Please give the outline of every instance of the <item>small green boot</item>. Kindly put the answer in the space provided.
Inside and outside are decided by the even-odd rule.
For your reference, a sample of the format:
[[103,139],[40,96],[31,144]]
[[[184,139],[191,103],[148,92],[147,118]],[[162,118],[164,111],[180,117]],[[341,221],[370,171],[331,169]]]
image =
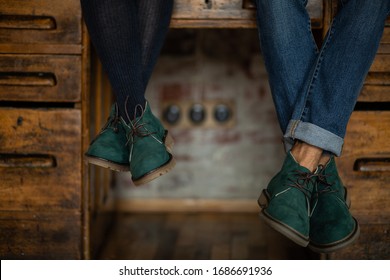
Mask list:
[[299,245],[305,247],[309,244],[310,215],[310,204],[311,194],[313,190],[315,181],[315,175],[307,169],[299,165],[290,153],[288,153],[281,170],[271,180],[267,188],[263,190],[258,200],[259,205],[262,209],[260,215],[269,226],[281,233]]
[[110,115],[105,125],[100,132],[91,143],[89,148],[85,155],[85,156],[89,163],[111,169],[117,171],[129,171],[129,164],[128,160],[129,156],[129,149],[126,144],[127,140],[125,131],[121,123],[119,118],[117,104],[114,104],[111,109]]
[[312,250],[319,253],[329,253],[342,248],[354,242],[358,237],[360,232],[358,222],[351,214],[349,210],[350,202],[347,192],[338,174],[334,158],[332,157],[325,167],[320,166],[317,179],[317,186],[312,197],[312,215],[310,221],[310,242],[308,247]]
[[122,118],[121,119],[122,124],[126,132],[127,142],[130,152],[128,159],[133,182],[136,186],[147,183],[171,170],[175,165],[175,161],[170,152],[173,144],[173,140],[157,118],[152,113],[147,101],[144,109],[141,105],[137,105],[135,112],[136,112],[140,109],[142,112],[140,116],[135,118],[131,121],[127,122]]

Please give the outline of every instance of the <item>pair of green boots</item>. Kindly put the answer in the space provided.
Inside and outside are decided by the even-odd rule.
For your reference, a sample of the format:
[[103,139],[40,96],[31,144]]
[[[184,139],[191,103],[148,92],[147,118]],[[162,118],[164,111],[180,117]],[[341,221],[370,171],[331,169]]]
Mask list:
[[258,200],[259,205],[262,209],[260,215],[268,225],[301,246],[308,247],[316,253],[330,253],[340,249],[354,242],[359,235],[359,226],[356,220],[349,211],[350,203],[347,192],[338,174],[333,156],[325,166],[319,166],[315,172],[311,172],[298,164],[290,153],[288,153],[280,172],[273,177],[267,188],[263,190]]
[[173,139],[164,128],[161,123],[152,113],[149,105],[146,101],[145,108],[139,107],[142,111],[140,116],[131,121],[127,122],[119,116],[117,105],[113,105],[107,122],[95,139],[91,143],[89,148],[85,156],[89,163],[97,165],[117,171],[130,171],[132,176],[132,181],[136,186],[145,184],[171,170],[175,165],[175,161],[172,155]]

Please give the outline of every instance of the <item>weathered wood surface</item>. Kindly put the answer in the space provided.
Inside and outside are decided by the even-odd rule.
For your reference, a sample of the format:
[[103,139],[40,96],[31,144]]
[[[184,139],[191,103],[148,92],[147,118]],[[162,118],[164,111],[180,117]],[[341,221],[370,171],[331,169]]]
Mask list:
[[0,56],[0,101],[24,101],[47,102],[79,102],[81,99],[81,81],[82,61],[81,56],[59,55],[26,55],[4,54]]
[[22,211],[18,212],[12,211],[2,211],[0,214],[0,223],[1,227],[0,234],[0,259],[7,259],[82,259],[82,242],[80,213],[77,211],[64,211],[60,212],[52,211],[45,211],[41,212],[35,211]]
[[[256,12],[252,1],[246,0],[174,0],[174,9],[172,17],[171,26],[175,28],[256,28]],[[323,0],[309,0],[308,7],[307,7],[312,20],[313,28],[321,28],[323,25]]]
[[27,211],[31,210],[50,211],[75,209],[80,210],[81,198],[81,157],[81,123],[80,110],[72,109],[22,109],[0,108],[0,211]]
[[390,146],[388,142],[390,135],[390,112],[386,111],[358,111],[353,113],[352,117],[349,123],[342,156],[338,159],[337,163],[340,175],[348,189],[352,203],[351,210],[361,223],[368,224],[381,224],[390,223],[390,150]]
[[82,44],[82,39],[81,10],[79,1],[47,0],[0,0],[0,52],[2,52],[2,45],[5,44],[70,44]]

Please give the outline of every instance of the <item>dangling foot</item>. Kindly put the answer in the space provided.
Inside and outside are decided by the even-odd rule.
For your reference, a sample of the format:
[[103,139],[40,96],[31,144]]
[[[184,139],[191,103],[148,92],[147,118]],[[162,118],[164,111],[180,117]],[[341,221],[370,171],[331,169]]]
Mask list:
[[[127,117],[128,121],[127,122],[121,117],[121,122],[126,132],[127,141],[127,145],[130,151],[128,160],[132,177],[133,183],[138,186],[149,182],[170,171],[175,165],[175,160],[172,155],[171,152],[173,144],[173,139],[164,128],[161,123],[152,113],[147,101],[144,108],[140,105],[136,106],[134,119],[132,121],[128,115]],[[137,117],[137,113],[141,113],[139,117]]]
[[313,213],[310,220],[310,242],[308,247],[312,250],[319,253],[329,253],[347,246],[353,242],[358,238],[360,232],[358,222],[351,214],[349,210],[350,202],[347,192],[338,174],[335,162],[334,157],[331,157],[328,163],[324,166],[319,166],[317,181],[317,186],[313,195],[312,203]]
[[111,109],[110,115],[105,125],[100,132],[91,143],[88,150],[85,155],[88,162],[92,164],[111,169],[115,171],[129,171],[129,164],[128,160],[129,156],[129,149],[125,142],[127,142],[126,133],[121,123],[119,118],[117,104],[114,104]]
[[315,174],[306,168],[298,164],[298,163],[290,153],[288,153],[281,170],[271,180],[267,188],[263,190],[258,200],[258,204],[262,209],[260,215],[268,225],[302,247],[306,247],[309,242],[310,214],[310,205],[311,195],[314,187],[315,179]]

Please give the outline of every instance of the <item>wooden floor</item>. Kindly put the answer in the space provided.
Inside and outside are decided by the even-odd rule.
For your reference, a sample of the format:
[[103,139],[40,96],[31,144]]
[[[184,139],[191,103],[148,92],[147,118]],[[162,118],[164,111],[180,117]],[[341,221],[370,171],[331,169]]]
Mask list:
[[106,241],[100,251],[97,259],[115,259],[119,260],[126,259],[150,260],[155,259],[162,260],[166,259],[171,260],[243,259],[319,259],[320,256],[311,252],[307,249],[298,246],[269,228],[260,221],[257,214],[201,213],[169,213],[157,214],[139,213],[137,214],[116,214],[114,225],[106,237]]

